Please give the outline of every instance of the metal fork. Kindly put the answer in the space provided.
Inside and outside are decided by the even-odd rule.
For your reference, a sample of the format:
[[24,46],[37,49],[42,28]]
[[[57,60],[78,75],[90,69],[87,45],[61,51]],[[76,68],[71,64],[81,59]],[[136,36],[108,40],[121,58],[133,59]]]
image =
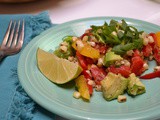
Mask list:
[[23,44],[24,36],[24,20],[21,22],[19,19],[18,24],[15,20],[13,23],[12,19],[10,22],[7,30],[1,45],[0,48],[0,61],[5,57],[11,55],[13,55],[17,53],[21,50]]

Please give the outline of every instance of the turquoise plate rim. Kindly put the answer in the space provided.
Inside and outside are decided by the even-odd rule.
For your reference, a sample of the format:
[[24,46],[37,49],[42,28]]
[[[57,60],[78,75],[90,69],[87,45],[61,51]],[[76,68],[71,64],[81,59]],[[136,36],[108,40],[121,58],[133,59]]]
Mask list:
[[[113,19],[118,20],[124,19],[128,22],[134,23],[135,24],[139,24],[147,26],[150,28],[154,28],[156,30],[152,32],[154,32],[160,30],[160,26],[141,20],[131,18],[121,17],[104,16],[100,17],[96,17],[84,18],[70,21],[56,26],[52,27],[47,30],[46,30],[29,42],[29,44],[22,50],[18,63],[18,74],[19,80],[22,85],[22,86],[29,96],[37,103],[46,109],[58,115],[68,119],[77,119],[84,120],[89,119],[102,120],[106,119],[110,120],[117,119],[142,119],[146,120],[147,119],[155,119],[160,118],[160,106],[155,106],[155,107],[148,110],[147,109],[143,111],[139,112],[119,114],[118,113],[115,117],[115,114],[105,114],[107,115],[101,114],[97,114],[76,109],[74,109],[71,107],[65,106],[60,103],[53,101],[52,106],[49,104],[51,103],[49,99],[43,93],[43,95],[38,92],[31,84],[33,84],[28,81],[30,79],[28,75],[26,75],[27,68],[26,61],[26,56],[29,55],[30,51],[31,51],[38,48],[39,46],[34,45],[39,43],[43,37],[51,32],[55,32],[61,28],[78,23],[83,22],[95,21],[104,20],[109,20]],[[35,50],[34,53],[36,52]]]

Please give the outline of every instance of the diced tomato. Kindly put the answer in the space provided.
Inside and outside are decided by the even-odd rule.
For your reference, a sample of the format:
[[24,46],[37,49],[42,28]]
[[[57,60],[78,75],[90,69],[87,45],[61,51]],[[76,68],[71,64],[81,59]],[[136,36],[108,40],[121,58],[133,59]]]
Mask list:
[[137,48],[135,51],[134,49],[134,54],[133,55],[134,57],[139,56],[140,56],[140,52]]
[[91,75],[92,73],[93,79],[94,79],[96,84],[100,84],[100,81],[104,79],[106,77],[107,73],[103,68],[100,68],[95,65],[92,65],[90,69],[91,71]]
[[100,43],[96,43],[95,49],[96,47],[97,51],[98,49],[101,54],[105,54],[108,48],[107,45],[102,44]]
[[160,63],[160,48],[159,47],[155,47],[153,51],[154,52],[153,57],[154,55],[154,58],[159,65]]
[[154,45],[157,45],[157,38],[155,33],[150,33],[149,35],[153,37],[154,41],[154,44],[153,42],[152,47],[154,47]]
[[150,44],[147,45],[142,48],[143,55],[146,57],[149,57],[152,53],[152,48]]
[[83,69],[83,70],[87,70],[88,69],[88,65],[86,61],[84,56],[82,56],[77,50],[76,52],[76,56],[80,65]]
[[130,73],[131,75],[131,70],[129,66],[128,66],[123,65],[119,67],[111,66],[108,68],[108,71],[116,74],[120,74],[125,77],[129,77]]
[[131,61],[131,72],[136,74],[137,76],[142,74],[143,70],[143,66],[144,62],[142,58],[140,56],[136,56],[132,58]]

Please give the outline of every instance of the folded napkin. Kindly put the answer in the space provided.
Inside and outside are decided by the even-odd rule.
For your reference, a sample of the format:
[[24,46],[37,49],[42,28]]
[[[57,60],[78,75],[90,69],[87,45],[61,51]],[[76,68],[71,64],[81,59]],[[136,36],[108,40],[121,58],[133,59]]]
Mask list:
[[[19,57],[21,53],[21,52],[15,55],[9,56],[3,60],[0,64],[0,120],[31,120],[29,119],[38,120],[44,120],[55,119],[55,115],[49,112],[38,105],[27,95],[21,86],[18,79],[17,72],[17,65]],[[11,19],[14,20],[24,19],[25,21],[25,38],[23,46],[23,49],[27,44],[28,42],[38,35],[43,31],[53,26],[48,15],[48,12],[43,12],[37,15],[26,14],[12,15],[0,15],[0,43],[2,41],[8,25]]]

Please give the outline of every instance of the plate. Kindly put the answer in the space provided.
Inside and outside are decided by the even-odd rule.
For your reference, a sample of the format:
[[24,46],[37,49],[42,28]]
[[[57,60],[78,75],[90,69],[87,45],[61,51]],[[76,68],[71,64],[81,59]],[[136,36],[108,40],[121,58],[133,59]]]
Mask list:
[[[103,99],[101,92],[94,92],[90,102],[85,102],[80,99],[73,98],[74,86],[70,85],[65,87],[54,84],[44,77],[38,69],[36,61],[36,52],[38,47],[46,51],[53,51],[58,46],[62,39],[64,37],[68,35],[81,36],[84,32],[84,31],[90,27],[90,25],[102,25],[105,21],[108,22],[112,19],[119,21],[123,19],[129,24],[134,26],[138,29],[147,32],[153,32],[160,31],[160,27],[156,25],[143,21],[129,18],[115,17],[96,17],[92,18],[88,18],[71,21],[51,28],[45,31],[41,34],[32,40],[24,49],[21,54],[18,64],[18,73],[19,79],[23,87],[28,94],[33,100],[46,109],[65,118],[76,120],[74,119],[84,120],[88,119],[95,120],[102,120],[107,119],[111,120],[116,119],[141,119],[148,120],[160,118],[160,93],[159,95],[160,87],[160,81],[158,77],[150,81],[142,81],[146,87],[146,93],[138,96],[134,98],[127,95],[127,102],[123,103],[119,103],[115,100],[108,102]],[[151,72],[156,64],[154,62],[149,63],[150,68],[147,72]]]

